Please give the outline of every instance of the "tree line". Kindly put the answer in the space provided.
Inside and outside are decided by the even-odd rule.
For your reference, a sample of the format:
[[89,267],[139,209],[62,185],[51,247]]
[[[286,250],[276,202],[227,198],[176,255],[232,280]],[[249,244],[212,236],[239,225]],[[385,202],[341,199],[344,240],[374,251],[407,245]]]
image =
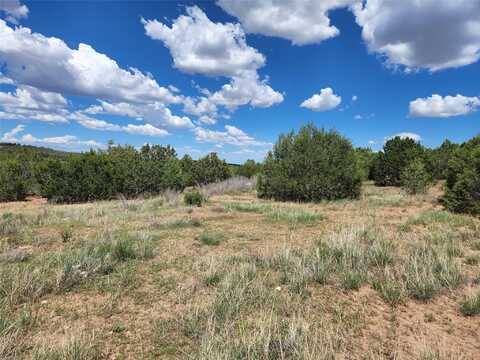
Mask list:
[[115,198],[120,194],[128,198],[144,195],[153,195],[169,189],[180,191],[189,186],[196,186],[224,180],[232,176],[236,172],[214,152],[194,161],[188,154],[180,159],[172,146],[146,145],[138,150],[131,146],[120,146],[111,144],[106,151],[91,151],[79,154],[55,153],[44,155],[34,151],[26,151],[21,147],[16,151],[10,151],[8,156],[0,157],[0,201],[13,201],[24,200],[28,194],[35,194],[46,198],[54,202],[72,203]]
[[29,194],[36,194],[58,202],[79,202],[113,198],[121,194],[129,199],[140,195],[157,194],[168,189],[181,190],[185,188],[224,180],[234,175],[250,177],[257,176],[257,193],[258,197],[284,201],[319,201],[360,197],[362,181],[371,180],[378,186],[398,186],[413,194],[425,192],[436,181],[445,180],[445,194],[441,200],[450,211],[480,214],[480,135],[460,145],[446,140],[437,148],[431,149],[410,138],[395,137],[385,142],[382,151],[375,152],[367,148],[354,148],[350,141],[335,131],[327,131],[308,124],[298,131],[280,135],[272,150],[261,164],[249,159],[241,166],[230,166],[214,152],[195,161],[188,155],[178,159],[175,149],[169,146],[147,145],[138,150],[131,146],[116,146],[111,144],[107,150],[73,154],[54,152],[35,152],[20,146],[21,151],[0,152],[0,201],[23,200]]

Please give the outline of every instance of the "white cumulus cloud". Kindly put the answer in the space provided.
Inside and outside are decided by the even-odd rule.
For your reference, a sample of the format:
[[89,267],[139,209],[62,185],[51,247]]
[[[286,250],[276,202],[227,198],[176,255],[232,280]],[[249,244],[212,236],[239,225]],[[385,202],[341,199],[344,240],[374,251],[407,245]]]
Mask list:
[[271,144],[265,142],[257,141],[242,130],[234,126],[226,125],[225,128],[226,131],[217,131],[206,129],[197,126],[194,130],[196,140],[200,142],[213,143],[220,146],[225,144],[243,147],[248,146],[271,146]]
[[423,139],[422,138],[419,134],[408,132],[400,132],[402,133],[395,134],[385,139],[387,140],[394,139],[392,138],[399,137],[403,139],[407,139],[408,138],[413,140],[417,142],[419,142]]
[[124,126],[112,123],[102,120],[90,117],[80,112],[77,112],[70,115],[69,118],[76,121],[81,125],[86,128],[93,130],[105,131],[118,132],[123,132],[132,134],[149,136],[160,137],[164,136],[169,135],[168,131],[163,129],[158,128],[149,124],[140,125],[130,124]]
[[68,113],[66,109],[68,102],[61,94],[50,92],[45,92],[29,86],[21,86],[16,88],[15,92],[0,92],[0,119],[23,120],[36,120],[50,122],[67,122],[66,117]]
[[156,20],[142,20],[147,35],[153,39],[162,41],[172,54],[175,67],[187,73],[196,73],[213,76],[225,76],[229,77],[239,75],[245,71],[257,69],[265,64],[265,57],[255,49],[246,44],[245,35],[241,27],[237,24],[228,23],[224,24],[212,22],[200,8],[193,6],[186,9],[187,15],[182,15],[176,19],[170,27]]
[[447,96],[443,97],[437,94],[435,94],[427,98],[419,98],[410,102],[409,111],[410,116],[417,117],[422,117],[443,118],[468,114],[477,110],[480,106],[480,97],[467,97],[459,94],[455,96]]
[[184,111],[199,117],[207,116],[211,123],[215,121],[218,115],[217,106],[223,106],[232,111],[240,106],[247,105],[254,107],[270,107],[283,101],[283,95],[270,87],[266,79],[260,79],[257,70],[266,64],[265,56],[246,43],[245,34],[240,24],[212,22],[198,6],[186,7],[186,14],[180,16],[169,26],[157,20],[142,20],[147,36],[153,39],[162,41],[171,53],[175,67],[184,72],[200,74],[208,76],[221,76],[229,78],[230,82],[224,85],[218,91],[200,90],[203,96],[197,99],[189,98],[184,99]]
[[340,96],[334,94],[333,90],[328,87],[321,90],[319,94],[314,94],[313,96],[301,103],[301,107],[307,108],[313,111],[320,112],[331,110],[337,107],[341,103],[342,99]]
[[71,49],[60,39],[53,37],[46,37],[41,34],[32,32],[29,28],[23,27],[12,28],[0,19],[0,62],[5,64],[5,75],[20,85],[29,85],[45,91],[71,95],[89,96],[101,99],[143,103],[153,101],[159,101],[167,103],[177,103],[181,101],[180,97],[171,93],[169,89],[161,86],[150,76],[135,68],[123,69],[119,67],[117,63],[106,55],[97,52],[89,45],[80,43],[77,49]]
[[6,20],[11,22],[17,24],[19,19],[25,18],[28,16],[29,10],[26,5],[21,4],[19,0],[0,0],[0,13],[3,12],[6,16]]
[[238,18],[247,32],[282,38],[289,40],[294,44],[301,45],[317,43],[336,36],[339,34],[339,30],[331,24],[328,15],[329,11],[351,5],[359,0],[251,0],[245,1],[217,0],[217,4],[231,15]]
[[404,66],[407,70],[426,69],[432,71],[463,66],[476,62],[480,57],[480,0],[369,0],[357,3],[354,7],[357,22],[362,28],[362,35],[370,51],[385,55],[388,64]]
[[40,138],[36,137],[31,134],[27,134],[17,137],[17,136],[25,131],[25,125],[18,125],[10,131],[4,134],[0,141],[12,143],[18,143],[32,145],[52,147],[71,150],[76,149],[105,148],[105,145],[93,140],[79,140],[75,135],[67,135],[55,137],[48,137]]

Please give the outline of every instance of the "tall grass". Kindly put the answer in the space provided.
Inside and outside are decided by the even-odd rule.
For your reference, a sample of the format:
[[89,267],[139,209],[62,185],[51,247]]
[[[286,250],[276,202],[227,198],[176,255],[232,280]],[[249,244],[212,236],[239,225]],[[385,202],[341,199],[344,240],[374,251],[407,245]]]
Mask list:
[[256,178],[248,178],[240,176],[235,176],[220,182],[218,182],[204,185],[198,188],[200,192],[206,200],[207,199],[214,195],[231,194],[254,191],[256,184]]

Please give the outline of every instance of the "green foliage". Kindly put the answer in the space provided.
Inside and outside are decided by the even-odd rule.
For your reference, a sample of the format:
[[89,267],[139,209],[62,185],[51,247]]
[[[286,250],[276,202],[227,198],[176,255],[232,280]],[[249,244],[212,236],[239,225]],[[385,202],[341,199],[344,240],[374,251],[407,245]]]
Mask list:
[[0,201],[15,201],[24,200],[26,196],[27,192],[27,184],[26,177],[24,173],[24,169],[21,163],[17,160],[7,160],[0,163]]
[[466,297],[460,304],[460,311],[461,311],[463,315],[468,316],[480,315],[480,293],[478,293]]
[[201,242],[202,244],[210,246],[216,246],[220,244],[224,239],[224,235],[221,233],[210,233],[206,232],[201,234],[197,237],[197,240]]
[[424,156],[424,149],[421,144],[410,138],[402,138],[397,136],[387,141],[384,146],[383,151],[378,156],[375,161],[373,173],[373,176],[376,186],[401,186],[401,175],[406,166],[416,159]]
[[225,161],[220,159],[216,153],[211,153],[196,161],[194,161],[188,156],[184,156],[181,161],[182,165],[181,165],[184,172],[185,180],[187,186],[195,186],[222,181],[231,177],[231,171],[228,165]]
[[480,214],[480,136],[478,136],[461,145],[455,152],[448,165],[446,186],[446,190],[444,198],[444,203],[447,209],[451,211],[461,213]]
[[261,172],[262,166],[260,163],[257,163],[253,160],[249,159],[243,164],[235,168],[235,175],[242,176],[249,178],[251,178]]
[[373,179],[374,167],[375,161],[378,155],[378,154],[374,152],[369,148],[356,148],[355,150],[357,161],[359,172],[362,180],[364,181]]
[[199,191],[195,189],[196,190],[187,191],[184,195],[184,203],[187,205],[192,206],[196,206],[201,207],[205,200],[203,196]]
[[401,182],[402,188],[410,194],[415,194],[426,193],[426,192],[431,181],[431,177],[427,171],[423,162],[421,159],[417,158],[407,165],[402,171],[400,180]]
[[[25,188],[27,194],[38,194],[38,186],[33,171],[36,164],[48,158],[53,158],[64,159],[75,155],[74,153],[70,153],[39,147],[7,143],[0,143],[0,164],[11,161],[16,162],[21,166],[21,181]],[[3,172],[0,170],[0,179]]]
[[296,135],[292,132],[289,134],[280,136],[272,152],[268,154],[258,180],[257,187],[258,196],[262,198],[270,198],[282,201],[312,201],[329,200],[345,198],[356,198],[360,195],[361,180],[357,167],[355,152],[350,142],[336,132],[317,129],[312,124],[302,128]]
[[425,163],[427,170],[431,173],[433,178],[438,180],[442,180],[447,178],[448,170],[448,164],[451,158],[452,159],[455,152],[459,147],[459,145],[451,142],[447,138],[441,145],[441,146],[435,149],[426,149],[425,156]]
[[168,189],[180,190],[184,188],[184,177],[180,161],[176,157],[175,151],[172,147],[152,146],[146,145],[139,151],[130,146],[110,146],[106,152],[96,152],[92,151],[65,159],[48,159],[40,163],[35,170],[35,174],[40,187],[41,195],[51,200],[61,202],[80,202],[112,198],[120,194],[126,197],[130,198],[143,194],[156,194]]

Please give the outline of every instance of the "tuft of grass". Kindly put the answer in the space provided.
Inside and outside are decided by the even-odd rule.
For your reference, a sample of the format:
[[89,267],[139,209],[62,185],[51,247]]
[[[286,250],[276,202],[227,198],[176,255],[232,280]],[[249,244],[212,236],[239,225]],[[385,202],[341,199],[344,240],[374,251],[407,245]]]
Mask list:
[[283,221],[291,223],[311,223],[320,220],[324,219],[324,217],[318,213],[306,211],[301,209],[289,208],[280,207],[278,208],[274,208],[268,212],[266,218],[271,221]]
[[60,255],[56,261],[59,263],[62,269],[57,276],[57,290],[69,290],[86,279],[101,275],[105,275],[113,272],[116,268],[117,263],[125,262],[136,259],[148,259],[153,257],[153,247],[150,238],[144,234],[140,234],[136,237],[123,234],[116,237],[108,233],[102,235],[99,240],[90,243],[80,248]]
[[359,290],[362,285],[365,281],[365,274],[360,271],[348,270],[344,270],[340,275],[340,281],[341,287],[347,290]]
[[155,228],[166,229],[181,229],[193,227],[201,227],[202,223],[200,219],[192,218],[183,218],[174,220],[161,224],[153,224],[154,229]]
[[224,235],[222,233],[214,232],[205,232],[201,234],[195,238],[202,243],[202,244],[210,246],[216,246],[220,244],[224,239]]
[[27,224],[27,219],[21,214],[16,214],[8,212],[3,214],[0,218],[0,238],[4,237],[14,241],[18,236],[20,236],[23,230]]
[[443,288],[453,289],[459,286],[463,280],[463,276],[459,265],[451,257],[444,253],[441,253],[430,247],[422,247],[414,250],[407,258],[404,267],[404,279],[406,288],[409,294],[416,299],[426,301],[433,297]]
[[7,305],[11,306],[31,301],[35,301],[52,290],[53,285],[48,267],[41,268],[28,265],[15,264],[14,266],[8,266],[0,267],[0,299],[6,302]]
[[467,216],[456,214],[443,210],[434,210],[430,209],[426,210],[419,215],[408,219],[404,225],[409,228],[413,225],[422,225],[426,226],[432,224],[437,224],[439,223],[448,225],[452,227],[470,227],[475,225],[473,219]]
[[82,338],[74,338],[64,345],[59,347],[45,346],[38,348],[33,351],[32,360],[97,360],[104,359],[104,355],[93,337],[89,338],[86,337]]
[[231,211],[236,211],[262,214],[266,214],[267,220],[274,221],[283,221],[293,223],[309,223],[324,219],[322,215],[314,212],[310,212],[305,210],[292,207],[275,207],[268,203],[261,203],[257,202],[253,203],[245,203],[233,202],[224,204],[225,209]]
[[480,262],[480,256],[476,255],[470,255],[465,258],[465,262],[467,265],[474,266],[478,265]]
[[242,212],[253,213],[264,214],[272,210],[272,206],[270,204],[257,202],[251,203],[229,202],[231,203],[226,203],[224,204],[224,208],[229,211],[237,211]]
[[400,279],[396,279],[394,275],[388,272],[387,272],[383,278],[379,279],[374,279],[372,282],[372,286],[380,295],[384,301],[388,304],[393,307],[400,305],[404,302],[405,292],[403,285]]
[[470,295],[463,299],[460,304],[460,310],[462,314],[466,316],[470,316],[479,315],[480,313],[480,293]]

